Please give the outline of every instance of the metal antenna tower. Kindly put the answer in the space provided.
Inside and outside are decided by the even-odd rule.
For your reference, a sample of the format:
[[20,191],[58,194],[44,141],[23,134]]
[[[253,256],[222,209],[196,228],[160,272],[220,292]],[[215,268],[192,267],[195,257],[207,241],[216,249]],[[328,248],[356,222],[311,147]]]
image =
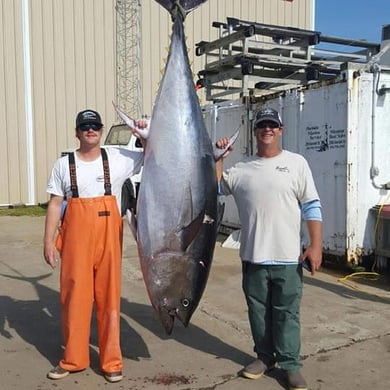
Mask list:
[[141,118],[142,110],[142,90],[141,67],[141,0],[116,0],[116,78],[117,90],[116,103],[130,116],[134,118]]

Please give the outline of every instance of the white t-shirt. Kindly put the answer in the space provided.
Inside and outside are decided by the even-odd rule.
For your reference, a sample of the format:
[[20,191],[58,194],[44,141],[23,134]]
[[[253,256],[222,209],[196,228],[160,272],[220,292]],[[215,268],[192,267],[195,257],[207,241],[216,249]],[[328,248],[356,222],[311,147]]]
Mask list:
[[[139,172],[142,166],[143,160],[143,153],[115,147],[106,148],[109,164],[111,187],[112,195],[115,195],[119,210],[121,210],[121,192],[124,181],[131,176]],[[104,186],[104,177],[102,157],[90,162],[80,160],[75,152],[76,175],[79,195],[80,198],[85,198],[103,196],[105,191]],[[72,197],[69,168],[69,161],[68,156],[63,156],[55,162],[47,187],[47,192],[54,195],[63,196],[67,198]]]
[[283,150],[278,156],[271,158],[261,158],[257,156],[252,156],[238,163],[224,173],[222,187],[224,194],[232,194],[237,205],[241,224],[241,235],[240,256],[242,260],[257,263],[268,261],[283,262],[296,262],[300,254],[300,239],[301,217],[300,205],[319,198],[308,163],[301,155]]

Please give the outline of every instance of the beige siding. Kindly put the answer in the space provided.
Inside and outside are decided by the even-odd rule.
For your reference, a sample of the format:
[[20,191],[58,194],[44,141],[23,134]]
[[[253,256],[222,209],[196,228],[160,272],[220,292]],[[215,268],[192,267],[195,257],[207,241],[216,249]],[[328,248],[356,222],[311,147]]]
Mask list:
[[24,184],[27,179],[25,152],[26,144],[24,130],[24,109],[23,102],[24,98],[23,75],[22,36],[21,12],[20,1],[8,0],[1,3],[0,11],[0,115],[2,119],[0,149],[0,204],[7,203],[12,195],[15,203],[21,202],[27,195]]
[[114,42],[115,44],[114,25],[115,15],[112,1],[102,0],[33,0],[34,5],[31,10],[32,73],[34,110],[33,109],[34,129],[37,139],[35,150],[37,158],[36,165],[37,195],[38,201],[46,200],[45,183],[53,163],[63,150],[77,145],[74,133],[74,121],[76,112],[87,107],[96,108],[102,115],[108,126],[115,120],[111,102],[115,97]]
[[0,205],[23,203],[41,203],[47,201],[46,186],[47,179],[53,164],[63,150],[75,147],[77,143],[74,134],[74,122],[77,111],[89,107],[97,109],[102,115],[108,128],[116,119],[111,103],[115,98],[115,0],[30,0],[29,12],[31,64],[32,108],[32,118],[34,162],[32,167],[34,193],[29,195],[27,157],[25,109],[25,84],[23,60],[22,7],[22,0],[1,0],[0,14],[1,22],[0,57],[1,70],[0,89],[1,103],[0,108],[4,126],[1,131],[1,139],[7,141],[0,144],[1,165],[0,178],[2,185],[0,195]]
[[[63,150],[75,147],[77,143],[74,134],[75,114],[80,110],[88,107],[96,109],[101,113],[107,129],[117,120],[110,102],[116,98],[115,57],[116,27],[115,0],[0,0],[0,113],[2,120],[0,150],[0,205],[39,203],[46,202],[48,198],[45,191],[47,179],[53,164]],[[305,28],[311,28],[313,0],[296,0],[292,2],[273,0],[210,0],[187,17],[186,32],[190,58],[193,63],[194,77],[202,67],[203,57],[195,57],[195,42],[217,38],[217,29],[211,26],[213,21],[225,22],[227,15],[247,20]],[[143,107],[144,113],[149,114],[158,88],[168,51],[171,22],[169,14],[153,0],[142,0],[142,65]],[[23,4],[28,4],[29,27],[28,31],[31,67],[31,96],[27,94],[26,86],[29,80],[25,78],[23,35]],[[26,121],[30,112],[25,98],[31,98],[31,120]]]

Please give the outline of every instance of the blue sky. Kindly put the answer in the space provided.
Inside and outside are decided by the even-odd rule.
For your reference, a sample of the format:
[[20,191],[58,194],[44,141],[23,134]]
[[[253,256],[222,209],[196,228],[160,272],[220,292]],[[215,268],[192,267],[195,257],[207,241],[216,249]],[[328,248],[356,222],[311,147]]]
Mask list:
[[320,32],[324,35],[355,39],[364,39],[371,42],[380,42],[382,34],[382,26],[386,24],[390,24],[390,0],[315,0],[315,30]]

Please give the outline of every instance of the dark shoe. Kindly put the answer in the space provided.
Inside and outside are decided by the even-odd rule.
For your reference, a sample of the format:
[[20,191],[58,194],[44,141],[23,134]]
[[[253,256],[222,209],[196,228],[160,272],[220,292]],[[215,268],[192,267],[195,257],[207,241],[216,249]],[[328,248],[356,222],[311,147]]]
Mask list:
[[64,369],[57,365],[57,366],[50,370],[48,374],[47,373],[47,378],[51,379],[56,380],[62,379],[69,375],[70,372],[69,371]]
[[122,380],[123,378],[122,371],[117,371],[119,372],[104,373],[104,376],[107,381],[111,383],[118,382]]
[[242,376],[249,379],[258,379],[267,371],[275,367],[275,363],[272,363],[268,365],[264,363],[261,359],[256,359],[251,363],[244,368],[241,373]]
[[289,386],[289,390],[307,390],[307,385],[305,380],[299,370],[297,371],[288,371],[286,372],[288,385]]

